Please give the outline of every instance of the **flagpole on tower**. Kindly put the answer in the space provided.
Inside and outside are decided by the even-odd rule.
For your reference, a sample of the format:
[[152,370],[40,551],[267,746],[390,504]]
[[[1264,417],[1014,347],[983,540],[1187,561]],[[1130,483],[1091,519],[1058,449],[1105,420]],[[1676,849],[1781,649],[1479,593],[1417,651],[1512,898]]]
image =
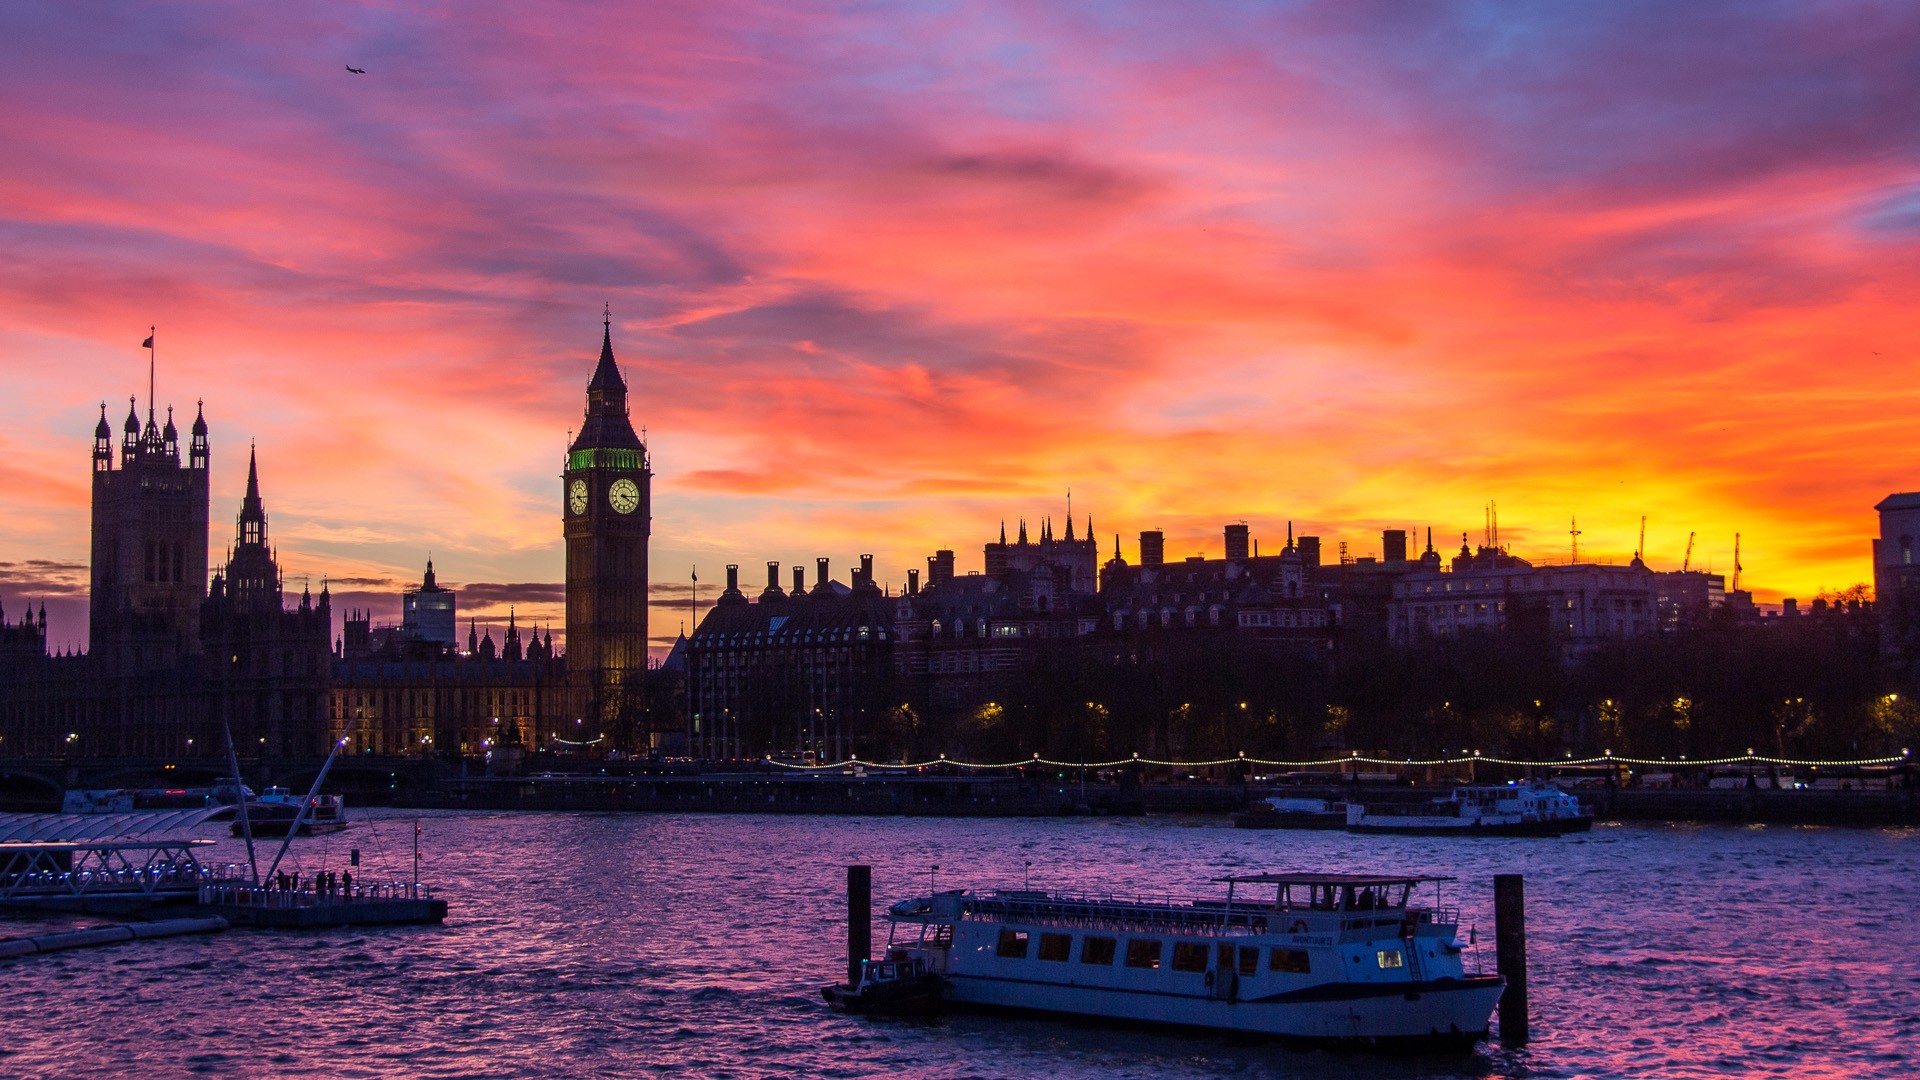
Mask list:
[[156,395],[155,384],[155,362],[157,327],[150,325],[150,332],[143,344],[149,351],[150,356],[149,385],[149,423],[153,423],[155,412],[154,400]]

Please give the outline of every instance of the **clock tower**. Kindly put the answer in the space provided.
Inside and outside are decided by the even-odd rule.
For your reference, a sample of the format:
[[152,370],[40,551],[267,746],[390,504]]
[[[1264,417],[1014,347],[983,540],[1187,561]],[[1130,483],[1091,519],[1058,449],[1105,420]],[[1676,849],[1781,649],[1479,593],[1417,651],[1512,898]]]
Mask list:
[[566,660],[569,679],[583,695],[586,717],[608,722],[643,705],[638,695],[647,663],[648,544],[650,533],[650,463],[645,445],[636,434],[628,416],[627,388],[611,350],[610,316],[605,320],[602,351],[587,390],[585,417],[579,434],[569,449],[561,494],[566,550]]

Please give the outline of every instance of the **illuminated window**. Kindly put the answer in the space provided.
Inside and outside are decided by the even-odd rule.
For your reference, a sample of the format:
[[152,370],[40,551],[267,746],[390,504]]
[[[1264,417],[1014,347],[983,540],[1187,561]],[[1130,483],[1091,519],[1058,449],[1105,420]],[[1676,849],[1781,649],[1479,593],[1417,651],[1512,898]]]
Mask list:
[[1129,939],[1125,965],[1131,968],[1156,969],[1160,967],[1163,944],[1159,939]]
[[[1173,970],[1189,972],[1201,972],[1207,969],[1207,948],[1204,944],[1191,942],[1176,942],[1174,948],[1172,966]],[[1128,962],[1132,965],[1131,948]]]
[[1276,948],[1271,951],[1269,969],[1275,972],[1298,973],[1311,973],[1310,955],[1307,951],[1301,950]]
[[1240,947],[1238,951],[1238,971],[1243,976],[1252,976],[1257,973],[1258,967],[1259,949],[1252,947]]
[[1396,969],[1404,966],[1404,955],[1400,949],[1377,951],[1377,964],[1382,969]]

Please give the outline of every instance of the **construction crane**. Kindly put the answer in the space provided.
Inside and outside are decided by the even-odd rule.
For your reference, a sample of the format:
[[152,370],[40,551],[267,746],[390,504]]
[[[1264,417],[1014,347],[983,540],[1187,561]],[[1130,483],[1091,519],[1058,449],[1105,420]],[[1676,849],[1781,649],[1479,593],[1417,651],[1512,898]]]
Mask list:
[[1683,573],[1689,571],[1691,554],[1694,545],[1696,533],[1690,531],[1682,567],[1681,569]]
[[1577,528],[1577,517],[1572,517],[1570,521],[1571,554],[1570,565],[1576,565],[1578,561],[1578,537],[1582,531]]
[[1635,558],[1644,564],[1645,542],[1645,534],[1647,518],[1643,514],[1640,520],[1639,540],[1636,551]]
[[1735,535],[1734,565],[1731,590],[1737,592],[1739,587],[1740,574],[1742,569],[1740,561],[1740,535],[1737,531]]

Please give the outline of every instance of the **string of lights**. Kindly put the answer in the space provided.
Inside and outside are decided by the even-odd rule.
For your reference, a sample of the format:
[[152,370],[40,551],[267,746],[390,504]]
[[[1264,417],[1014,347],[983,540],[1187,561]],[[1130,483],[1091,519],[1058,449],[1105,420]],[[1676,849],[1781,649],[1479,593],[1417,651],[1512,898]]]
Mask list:
[[944,766],[976,770],[1000,770],[1038,765],[1051,767],[1103,769],[1131,765],[1146,765],[1177,768],[1200,768],[1242,764],[1302,769],[1356,765],[1430,767],[1480,763],[1528,768],[1613,766],[1688,767],[1738,765],[1766,765],[1817,768],[1887,766],[1910,762],[1911,750],[1903,748],[1898,755],[1849,759],[1799,759],[1760,755],[1749,749],[1745,754],[1705,758],[1650,758],[1616,755],[1609,750],[1595,756],[1534,760],[1486,755],[1478,751],[1458,756],[1431,758],[1381,758],[1354,753],[1347,756],[1293,761],[1257,758],[1241,754],[1231,758],[1191,761],[1151,759],[1139,755],[1106,761],[1063,761],[1039,756],[996,763],[963,761],[942,754],[938,758],[908,763],[875,762],[852,757],[835,763],[796,763],[767,758],[764,763],[793,771],[814,772],[861,767],[873,769],[916,769]]

